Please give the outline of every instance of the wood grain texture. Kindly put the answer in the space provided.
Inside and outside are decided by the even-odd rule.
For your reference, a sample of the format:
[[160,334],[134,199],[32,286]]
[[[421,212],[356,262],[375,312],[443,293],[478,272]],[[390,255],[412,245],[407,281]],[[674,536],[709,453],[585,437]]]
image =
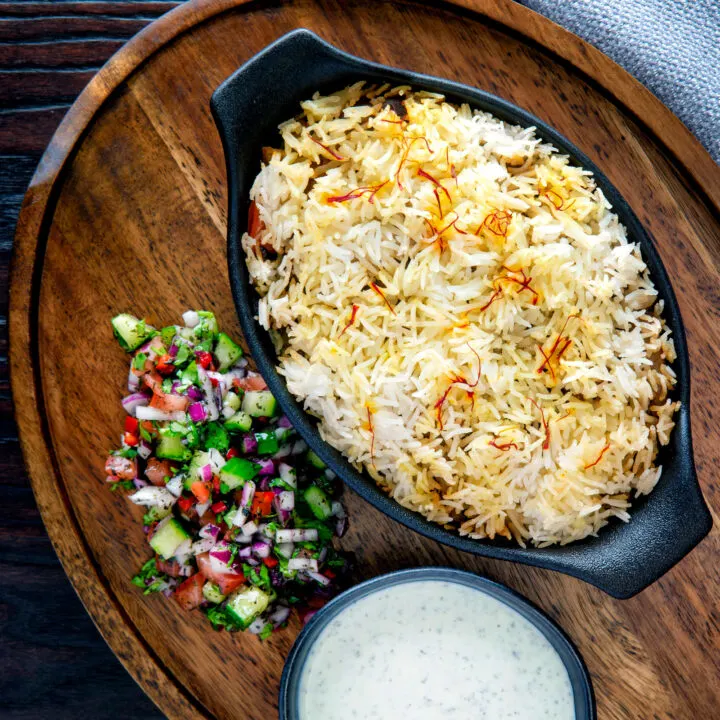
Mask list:
[[[341,48],[371,59],[472,84],[513,101],[555,126],[600,165],[653,234],[672,277],[686,323],[694,377],[693,416],[698,473],[715,516],[720,504],[712,473],[720,455],[714,394],[720,344],[718,316],[720,171],[686,130],[658,101],[609,60],[573,36],[513,3],[476,0],[438,7],[405,1],[310,0],[282,3],[237,3],[208,0],[180,7],[137,36],[93,80],[61,124],[27,193],[19,222],[13,272],[11,321],[13,385],[24,451],[44,521],[69,576],[112,648],[159,706],[171,717],[233,717],[241,706],[253,720],[274,715],[277,679],[298,625],[261,646],[255,637],[212,634],[200,616],[183,614],[173,603],[138,595],[126,580],[146,557],[136,509],[103,487],[101,464],[123,417],[118,403],[127,361],[113,346],[107,319],[116,312],[134,309],[163,324],[191,305],[215,309],[223,325],[238,333],[225,267],[224,234],[227,201],[223,157],[207,104],[211,92],[230,72],[269,42],[295,27],[306,26]],[[582,651],[593,676],[601,718],[713,718],[720,702],[720,572],[715,561],[720,545],[718,528],[667,576],[631,601],[617,601],[578,581],[549,572],[466,556],[409,533],[347,492],[352,525],[343,545],[359,554],[358,580],[399,567],[432,564],[466,567],[506,582],[542,606],[566,628]]]

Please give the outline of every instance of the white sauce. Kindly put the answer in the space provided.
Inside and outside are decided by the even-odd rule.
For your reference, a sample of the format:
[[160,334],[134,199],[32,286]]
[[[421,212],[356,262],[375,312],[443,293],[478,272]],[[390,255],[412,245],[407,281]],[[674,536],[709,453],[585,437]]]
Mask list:
[[542,634],[531,623],[503,603],[473,588],[446,581],[424,580],[404,583],[375,592],[343,610],[322,632],[310,652],[300,677],[299,720],[498,720],[572,720],[576,717],[570,680],[562,660]]

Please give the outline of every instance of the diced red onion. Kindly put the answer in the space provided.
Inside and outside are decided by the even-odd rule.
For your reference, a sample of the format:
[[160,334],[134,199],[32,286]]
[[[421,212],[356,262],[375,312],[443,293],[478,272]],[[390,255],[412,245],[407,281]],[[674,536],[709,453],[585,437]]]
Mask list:
[[331,481],[335,479],[336,478],[336,474],[330,468],[326,468],[324,472],[326,478]]
[[292,446],[288,444],[279,447],[278,451],[273,454],[272,457],[275,460],[279,460],[291,456]]
[[252,536],[246,536],[241,533],[232,538],[234,543],[241,545],[248,545],[252,543]]
[[189,328],[193,328],[200,322],[200,318],[197,312],[189,310],[182,314],[183,322],[185,326]]
[[302,571],[310,571],[317,572],[318,568],[317,560],[310,558],[290,558],[288,561],[288,570],[293,571],[293,570]]
[[220,532],[220,527],[212,523],[209,523],[201,528],[199,531],[199,537],[204,538],[210,538],[216,540]]
[[319,564],[322,564],[325,560],[327,556],[328,552],[328,550],[327,546],[321,549],[318,555],[317,559]]
[[173,343],[168,349],[168,353],[171,358],[175,358],[177,355],[179,350],[178,346]]
[[179,568],[179,573],[181,577],[188,577],[194,574],[194,569],[192,565],[184,565]]
[[276,628],[286,622],[290,615],[291,611],[289,607],[283,606],[278,606],[268,618],[268,621],[272,623]]
[[303,625],[307,625],[317,612],[316,610],[312,610],[305,614],[303,620]]
[[247,545],[246,547],[241,548],[238,552],[238,557],[244,559],[250,558],[252,556],[253,550],[251,545]]
[[263,619],[257,618],[248,626],[247,631],[253,634],[257,635],[261,633],[266,623]]
[[171,421],[184,422],[186,417],[184,412],[179,411],[169,412],[162,411],[152,407],[137,406],[135,413],[135,417],[140,420],[163,421]]
[[198,504],[197,503],[196,510],[198,517],[202,517],[205,513],[210,507],[212,503],[209,499],[206,503]]
[[[307,571],[307,576],[314,580],[323,586],[328,586],[331,584],[331,580],[324,575],[318,572],[311,571]],[[289,561],[288,566],[289,566],[291,561]]]
[[241,530],[244,535],[249,536],[254,535],[257,531],[257,526],[254,521],[249,521],[242,526]]
[[127,384],[128,390],[132,393],[137,392],[140,387],[140,381],[139,377],[134,374],[131,366],[128,376],[128,380]]
[[131,416],[136,416],[137,408],[146,406],[149,404],[149,400],[148,396],[139,392],[137,392],[123,398],[121,402],[124,409]]
[[215,544],[215,539],[211,537],[202,538],[194,542],[191,547],[191,554],[196,555],[212,550]]
[[206,408],[199,402],[194,402],[189,405],[188,413],[192,421],[198,423],[204,422],[207,416]]
[[292,455],[297,455],[302,454],[307,451],[308,447],[304,440],[300,439],[294,443],[292,450]]
[[150,507],[157,507],[162,510],[172,507],[176,500],[174,496],[163,487],[147,486],[138,490],[127,498],[135,504]]
[[209,552],[210,558],[215,560],[227,566],[231,559],[232,555],[231,551],[227,545],[228,544],[222,543],[224,544],[218,544],[214,549]]
[[236,511],[232,519],[232,525],[235,527],[241,527],[248,521],[249,511],[245,508],[240,507]]
[[259,541],[253,543],[251,548],[253,553],[260,558],[266,558],[270,556],[271,547],[268,543]]
[[207,482],[211,482],[213,475],[213,470],[211,464],[208,463],[200,469],[200,474],[202,481]]
[[343,537],[347,529],[348,525],[348,521],[347,517],[343,517],[338,520],[335,527],[335,532],[338,537]]
[[180,497],[184,488],[183,487],[184,476],[181,474],[173,477],[166,483],[165,488],[176,497]]
[[258,445],[256,438],[251,434],[245,434],[242,439],[242,449],[245,454],[251,454],[257,451]]
[[243,508],[248,508],[252,503],[256,488],[255,483],[251,481],[247,481],[244,485],[242,491],[240,505]]
[[289,429],[293,427],[292,424],[288,418],[284,415],[281,415],[277,422],[278,427],[282,428]]
[[208,452],[209,456],[210,464],[212,468],[213,474],[217,474],[224,467],[227,462],[220,451],[215,448],[211,448]]
[[294,552],[295,546],[293,542],[285,542],[283,543],[278,543],[275,547],[277,552],[278,552],[286,558],[292,557],[292,553]]
[[260,561],[252,557],[248,557],[245,562],[250,565],[255,567],[259,565]]
[[314,528],[298,528],[294,529],[278,529],[276,532],[276,542],[280,543],[291,542],[317,542],[318,538],[318,530]]
[[152,449],[151,445],[147,443],[144,439],[141,439],[137,448],[138,456],[142,459],[147,459],[152,453]]
[[209,420],[214,421],[219,418],[219,410],[217,400],[214,389],[207,373],[204,368],[198,366],[198,376],[201,384]]
[[134,488],[139,489],[147,486],[148,484],[146,481],[139,478],[134,478],[133,480]]
[[161,592],[167,598],[171,597],[173,595],[174,591],[173,589],[169,587],[164,587]]
[[342,518],[346,517],[346,513],[344,508],[342,504],[338,501],[333,501],[331,505],[331,515],[337,518]]
[[277,497],[277,506],[279,510],[293,511],[295,505],[295,493],[292,491],[282,491]]
[[261,458],[255,461],[260,467],[258,473],[261,476],[271,476],[275,474],[275,465],[272,459],[265,458]]
[[195,401],[203,400],[203,394],[198,388],[193,385],[188,387],[187,392],[188,397]]
[[280,463],[278,466],[278,472],[282,480],[291,487],[297,488],[297,484],[296,471],[290,466],[284,463]]

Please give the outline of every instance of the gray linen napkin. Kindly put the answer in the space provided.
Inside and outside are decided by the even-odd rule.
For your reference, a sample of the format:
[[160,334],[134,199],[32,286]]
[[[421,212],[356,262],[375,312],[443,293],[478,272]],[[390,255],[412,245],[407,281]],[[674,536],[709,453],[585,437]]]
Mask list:
[[701,141],[716,161],[720,164],[720,0],[516,0],[522,4],[540,13],[594,45],[617,62],[643,83],[673,111]]

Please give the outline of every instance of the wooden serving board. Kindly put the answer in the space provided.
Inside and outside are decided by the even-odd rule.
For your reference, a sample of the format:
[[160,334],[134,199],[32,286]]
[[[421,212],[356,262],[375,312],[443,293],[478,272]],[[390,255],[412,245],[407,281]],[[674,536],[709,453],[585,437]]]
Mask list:
[[[697,466],[705,494],[716,516],[720,500],[714,481],[720,453],[717,367],[720,361],[720,171],[690,133],[657,99],[601,53],[561,28],[509,0],[468,0],[440,6],[392,0],[299,0],[292,2],[190,1],[142,31],[101,70],[71,109],[42,160],[26,198],[18,227],[11,288],[11,362],[14,397],[25,457],[45,523],[69,577],[107,641],[137,681],[169,717],[273,718],[282,663],[299,628],[297,623],[262,645],[254,636],[213,633],[200,613],[188,613],[161,597],[145,597],[127,581],[148,555],[136,508],[106,487],[102,467],[107,450],[116,443],[124,414],[119,403],[127,372],[127,359],[113,341],[108,319],[120,311],[136,312],[159,324],[175,322],[184,308],[203,307],[216,311],[224,327],[238,334],[225,263],[226,187],[223,153],[207,104],[213,89],[245,60],[287,31],[303,25],[346,51],[377,61],[472,84],[514,102],[555,126],[602,167],[655,237],[678,294],[687,329],[693,369],[693,415]],[[542,570],[471,557],[428,541],[389,520],[347,491],[352,526],[342,545],[358,554],[358,580],[406,566],[441,564],[466,568],[502,581],[530,597],[563,625],[582,651],[593,677],[601,719],[716,718],[720,704],[720,531],[717,527],[693,553],[651,588],[629,601],[614,600],[580,581]]]

